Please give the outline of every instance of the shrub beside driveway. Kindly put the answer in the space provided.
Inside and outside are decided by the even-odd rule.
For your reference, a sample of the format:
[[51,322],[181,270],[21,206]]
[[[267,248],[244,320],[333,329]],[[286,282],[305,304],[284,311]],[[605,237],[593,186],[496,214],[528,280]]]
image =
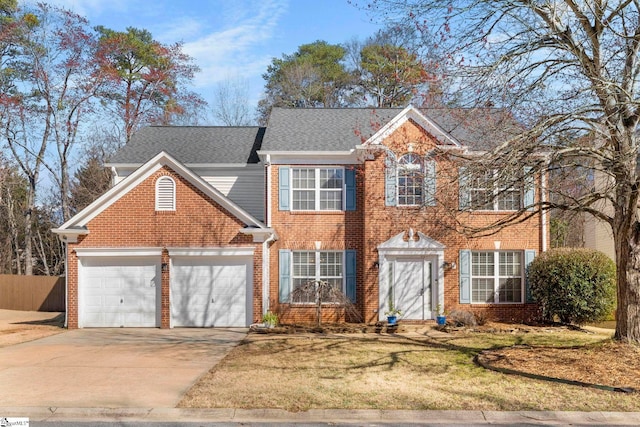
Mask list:
[[[640,411],[640,397],[638,393],[625,394],[497,373],[480,368],[472,359],[483,350],[518,345],[544,346],[553,349],[579,346],[588,350],[590,345],[609,341],[610,333],[588,333],[557,328],[529,328],[520,331],[517,327],[510,331],[478,332],[463,331],[444,333],[430,329],[393,335],[379,334],[344,334],[250,335],[191,389],[180,403],[180,407],[282,408],[293,412],[317,408],[441,410],[453,409],[468,410],[553,410],[576,411]],[[570,368],[560,356],[553,362],[562,365],[565,371]]]

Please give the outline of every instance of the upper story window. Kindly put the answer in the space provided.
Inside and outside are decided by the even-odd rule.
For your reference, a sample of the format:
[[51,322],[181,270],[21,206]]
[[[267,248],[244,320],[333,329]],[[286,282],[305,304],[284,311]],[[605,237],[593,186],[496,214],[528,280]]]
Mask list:
[[159,178],[156,182],[155,207],[156,211],[176,211],[175,186],[175,181],[170,177],[164,176]]
[[415,154],[410,154],[403,155],[398,161],[397,181],[398,205],[423,205],[423,192],[424,180],[423,163],[421,158]]
[[355,170],[341,167],[279,167],[278,210],[304,211],[350,211],[356,209],[355,178]]
[[529,167],[524,167],[522,174],[515,179],[507,179],[507,183],[501,183],[500,171],[492,170],[478,172],[472,171],[466,167],[461,167],[458,174],[459,190],[459,206],[461,210],[500,211],[516,211],[525,208],[530,211],[534,211],[535,203],[535,172]]
[[522,206],[522,192],[521,188],[509,187],[501,187],[497,182],[497,171],[486,171],[472,179],[469,189],[471,207],[476,210],[494,210],[498,211],[513,210],[519,210]]
[[343,192],[344,170],[340,168],[292,168],[292,210],[342,210]]
[[436,182],[436,171],[435,160],[428,158],[424,158],[414,153],[409,153],[404,155],[397,159],[392,153],[388,153],[385,163],[385,206],[435,206]]

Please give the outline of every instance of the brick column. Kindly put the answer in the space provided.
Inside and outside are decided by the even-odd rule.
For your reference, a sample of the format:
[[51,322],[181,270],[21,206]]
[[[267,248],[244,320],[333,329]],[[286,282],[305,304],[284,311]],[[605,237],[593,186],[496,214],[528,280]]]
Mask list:
[[162,252],[161,261],[162,265],[161,282],[161,302],[160,306],[161,314],[161,328],[166,329],[170,328],[170,300],[169,296],[170,292],[170,270],[169,272],[170,261],[168,251],[165,247]]

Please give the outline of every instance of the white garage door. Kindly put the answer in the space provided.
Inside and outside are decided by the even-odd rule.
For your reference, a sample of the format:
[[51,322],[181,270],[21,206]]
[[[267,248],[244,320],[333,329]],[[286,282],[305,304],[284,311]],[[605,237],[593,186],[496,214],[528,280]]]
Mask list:
[[172,326],[203,327],[245,327],[249,325],[251,315],[250,298],[252,286],[252,259],[245,257],[234,257],[228,256],[218,257],[196,256],[194,257],[180,257],[172,258],[171,279],[171,304]]
[[157,319],[157,304],[161,281],[160,276],[159,257],[139,257],[106,257],[84,258],[82,262],[82,269],[79,287],[80,307],[80,327],[155,327],[160,325]]

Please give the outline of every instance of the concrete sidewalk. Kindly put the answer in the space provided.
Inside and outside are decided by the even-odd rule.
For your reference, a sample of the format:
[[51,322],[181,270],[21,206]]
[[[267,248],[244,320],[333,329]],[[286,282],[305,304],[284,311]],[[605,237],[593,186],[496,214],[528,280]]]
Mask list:
[[0,417],[27,417],[34,422],[79,422],[83,421],[102,422],[183,422],[272,423],[330,423],[353,424],[361,423],[418,424],[422,423],[435,424],[539,425],[640,425],[640,412],[627,413],[619,412],[573,412],[551,411],[518,411],[512,412],[490,411],[454,411],[360,410],[312,410],[294,413],[278,409],[191,409],[169,408],[55,408],[33,407],[0,407]]

